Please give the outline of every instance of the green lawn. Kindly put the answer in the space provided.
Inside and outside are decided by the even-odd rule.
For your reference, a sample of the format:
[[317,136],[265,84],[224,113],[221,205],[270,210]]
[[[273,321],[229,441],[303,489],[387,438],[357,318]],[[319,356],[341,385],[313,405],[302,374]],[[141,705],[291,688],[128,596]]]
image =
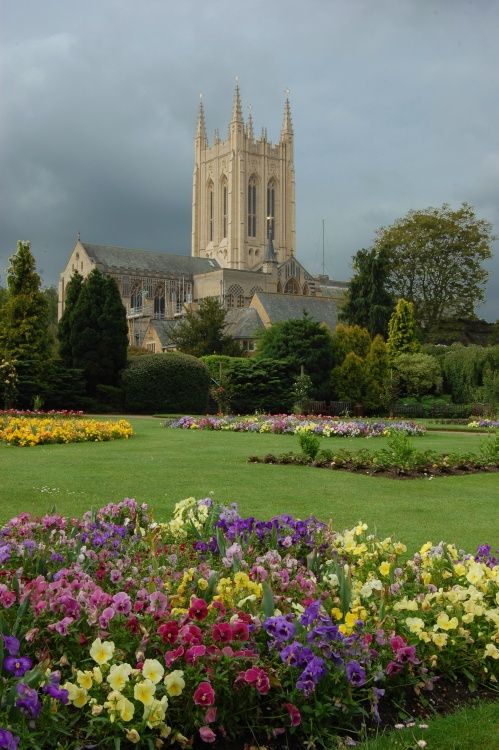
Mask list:
[[[490,474],[402,481],[301,467],[247,464],[248,455],[298,450],[297,438],[290,436],[172,430],[162,428],[160,420],[133,418],[134,438],[126,441],[17,448],[0,444],[0,522],[22,511],[44,513],[54,507],[63,514],[78,515],[90,508],[128,496],[150,503],[157,519],[166,519],[176,501],[191,495],[202,497],[210,493],[219,501],[237,501],[243,513],[265,518],[284,511],[302,517],[313,513],[323,519],[332,518],[336,527],[342,529],[362,519],[381,535],[392,534],[406,543],[412,553],[427,539],[451,541],[470,551],[485,541],[497,546],[499,539],[498,474]],[[450,717],[438,718],[430,722],[430,729],[415,735],[428,740],[428,750],[471,750],[478,747],[488,750],[499,747],[497,721],[498,707],[497,703],[463,710]],[[475,451],[485,436],[471,433],[430,433],[414,440],[417,446],[442,451]],[[411,747],[412,736],[407,730],[375,739],[358,746],[360,750],[393,750]],[[321,446],[378,449],[387,443],[384,438],[366,439],[323,438]]]
[[[435,542],[446,539],[470,551],[483,542],[497,543],[499,528],[497,475],[490,474],[401,481],[302,467],[247,464],[248,455],[299,449],[294,436],[219,432],[204,432],[163,429],[160,420],[134,418],[135,437],[129,441],[44,446],[22,448],[0,445],[0,520],[5,520],[21,511],[44,513],[54,506],[63,514],[79,515],[88,508],[129,497],[150,503],[158,520],[166,518],[177,500],[190,496],[203,497],[210,493],[219,501],[237,501],[244,513],[265,517],[284,512],[303,517],[313,513],[323,519],[332,518],[335,526],[342,529],[362,519],[381,535],[392,534],[403,540],[412,551],[429,539]],[[477,449],[484,437],[468,433],[432,433],[414,439],[418,446],[443,451],[465,451]],[[386,443],[384,438],[362,439],[322,438],[321,445],[332,447],[336,445],[351,449],[366,447],[376,450]]]

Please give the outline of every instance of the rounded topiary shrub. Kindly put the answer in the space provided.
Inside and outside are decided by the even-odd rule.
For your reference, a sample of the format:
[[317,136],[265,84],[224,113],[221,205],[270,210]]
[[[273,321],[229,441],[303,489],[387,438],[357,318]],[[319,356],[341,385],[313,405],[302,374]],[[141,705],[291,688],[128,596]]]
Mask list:
[[126,410],[138,413],[152,413],[156,412],[169,413],[206,413],[210,378],[207,367],[198,359],[189,355],[177,353],[151,355],[135,358],[124,371],[122,377]]

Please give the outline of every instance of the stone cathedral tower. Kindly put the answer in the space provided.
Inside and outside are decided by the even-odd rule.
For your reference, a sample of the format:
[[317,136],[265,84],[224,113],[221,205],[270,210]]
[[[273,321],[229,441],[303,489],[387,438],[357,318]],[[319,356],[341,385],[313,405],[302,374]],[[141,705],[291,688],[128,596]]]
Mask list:
[[[203,103],[200,101],[195,146],[195,163],[193,177],[192,227],[192,256],[215,259],[223,268],[243,270],[259,270],[265,261],[283,263],[295,255],[295,197],[293,132],[289,100],[285,101],[283,123],[278,144],[269,142],[265,128],[259,139],[254,138],[252,113],[244,124],[239,87],[236,83],[227,140],[221,140],[216,130],[212,146],[207,140]],[[272,243],[275,254],[272,258]]]

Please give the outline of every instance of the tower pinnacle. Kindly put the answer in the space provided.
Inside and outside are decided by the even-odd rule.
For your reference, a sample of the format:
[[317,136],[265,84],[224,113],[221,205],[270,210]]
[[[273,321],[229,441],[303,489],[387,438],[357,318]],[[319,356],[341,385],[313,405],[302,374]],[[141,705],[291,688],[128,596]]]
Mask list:
[[243,118],[242,111],[238,79],[236,76],[236,82],[233,100],[232,115],[231,122],[243,122]]
[[289,96],[290,91],[286,88],[286,97],[285,101],[284,110],[283,123],[281,131],[281,138],[287,135],[293,136],[293,129],[292,122],[290,105]]
[[202,95],[200,95],[200,100],[198,114],[197,130],[196,135],[196,139],[200,139],[203,145],[207,143],[207,138],[206,131],[204,110],[202,98]]

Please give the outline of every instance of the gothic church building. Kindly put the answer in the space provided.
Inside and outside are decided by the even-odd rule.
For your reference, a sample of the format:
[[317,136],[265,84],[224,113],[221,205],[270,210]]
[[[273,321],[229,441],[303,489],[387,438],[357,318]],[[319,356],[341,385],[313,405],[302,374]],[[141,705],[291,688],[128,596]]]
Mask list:
[[244,123],[239,87],[236,84],[227,139],[222,141],[217,130],[210,146],[206,131],[204,106],[200,101],[195,142],[195,160],[193,178],[191,256],[87,243],[79,238],[61,275],[59,286],[59,315],[64,308],[66,286],[76,270],[85,277],[94,267],[114,277],[118,284],[129,321],[130,343],[157,352],[171,348],[168,336],[172,321],[182,315],[187,305],[196,307],[203,298],[214,296],[220,299],[227,310],[228,333],[238,340],[246,351],[252,351],[257,330],[284,319],[301,317],[305,310],[314,319],[334,328],[336,323],[336,301],[341,300],[346,285],[323,277],[314,278],[296,259],[295,214],[294,139],[289,99],[285,101],[282,127],[278,143],[271,143],[264,128],[259,139],[254,136],[252,113]]

